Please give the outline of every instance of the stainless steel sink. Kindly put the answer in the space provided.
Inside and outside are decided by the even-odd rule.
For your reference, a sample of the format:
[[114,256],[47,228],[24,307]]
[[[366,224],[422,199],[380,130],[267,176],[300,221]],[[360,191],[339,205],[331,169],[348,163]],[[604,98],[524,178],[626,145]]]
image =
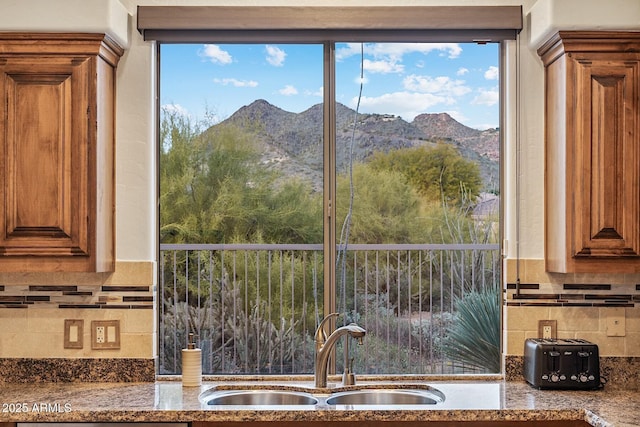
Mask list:
[[444,394],[437,390],[433,389],[426,390],[418,389],[364,389],[350,391],[338,392],[327,398],[326,405],[427,405],[434,405],[444,401]]
[[315,405],[320,401],[315,397],[309,393],[286,390],[264,390],[259,389],[255,390],[226,390],[203,394],[201,400],[208,405],[226,405],[245,406],[268,405]]
[[200,401],[204,404],[211,407],[232,406],[286,406],[290,408],[321,407],[348,405],[360,405],[397,406],[434,405],[444,402],[445,397],[442,392],[434,388],[423,388],[397,389],[380,387],[341,391],[336,391],[327,395],[315,395],[310,391],[264,388],[254,389],[250,388],[219,390],[213,389],[203,392],[200,396]]

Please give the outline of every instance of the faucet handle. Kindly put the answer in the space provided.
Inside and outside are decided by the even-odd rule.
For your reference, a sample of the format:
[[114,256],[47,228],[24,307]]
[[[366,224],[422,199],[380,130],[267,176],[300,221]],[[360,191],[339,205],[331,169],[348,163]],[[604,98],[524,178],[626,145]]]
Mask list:
[[331,319],[339,316],[339,313],[331,313],[325,317],[320,323],[316,330],[315,335],[315,339],[316,343],[324,343],[328,337],[327,333],[325,329],[325,324]]

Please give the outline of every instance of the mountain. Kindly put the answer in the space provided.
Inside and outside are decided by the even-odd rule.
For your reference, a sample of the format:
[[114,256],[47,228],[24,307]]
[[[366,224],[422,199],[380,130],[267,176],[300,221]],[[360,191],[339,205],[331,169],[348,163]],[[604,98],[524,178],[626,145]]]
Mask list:
[[[385,114],[358,114],[357,119],[355,111],[341,104],[336,105],[336,119],[337,165],[339,171],[345,168],[352,141],[354,161],[364,161],[375,152],[426,145],[435,145],[438,141],[455,145],[463,156],[479,164],[486,189],[497,187],[499,168],[499,132],[496,128],[482,131],[464,126],[445,113],[419,115],[410,123],[397,116]],[[257,100],[249,105],[242,107],[224,121],[214,126],[233,125],[252,131],[256,139],[262,146],[264,163],[280,170],[287,176],[298,176],[311,181],[316,189],[322,186],[322,143],[323,104],[317,104],[300,113],[288,112],[263,100]]]

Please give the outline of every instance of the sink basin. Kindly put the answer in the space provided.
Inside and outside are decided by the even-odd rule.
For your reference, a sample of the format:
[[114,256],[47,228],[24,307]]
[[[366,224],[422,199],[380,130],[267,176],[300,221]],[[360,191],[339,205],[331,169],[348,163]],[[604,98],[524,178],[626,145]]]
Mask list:
[[361,390],[338,392],[327,398],[325,402],[329,405],[434,405],[444,401],[444,396],[439,390],[405,389],[365,389]]
[[434,388],[407,388],[403,389],[383,388],[379,387],[340,391],[336,391],[327,395],[314,395],[311,391],[267,388],[255,389],[249,388],[220,390],[213,389],[203,392],[200,396],[200,401],[204,404],[211,407],[232,406],[287,406],[291,408],[297,407],[302,409],[306,406],[315,407],[349,405],[405,406],[418,405],[434,405],[444,402],[445,397],[442,392]]
[[226,390],[203,395],[202,400],[206,405],[234,405],[238,406],[257,405],[314,405],[318,403],[318,399],[308,393],[295,391],[283,390]]

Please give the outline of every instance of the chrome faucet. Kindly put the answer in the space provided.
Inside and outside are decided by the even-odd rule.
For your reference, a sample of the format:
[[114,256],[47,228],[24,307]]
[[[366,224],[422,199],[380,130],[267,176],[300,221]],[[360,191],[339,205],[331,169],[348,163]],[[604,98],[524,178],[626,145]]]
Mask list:
[[328,336],[325,327],[326,323],[333,317],[337,317],[340,313],[331,313],[321,321],[315,333],[315,344],[316,348],[315,367],[315,388],[325,388],[327,385],[327,379],[328,363],[329,357],[339,338],[347,334],[356,339],[362,345],[362,339],[365,335],[366,331],[355,323],[343,326],[335,330]]

